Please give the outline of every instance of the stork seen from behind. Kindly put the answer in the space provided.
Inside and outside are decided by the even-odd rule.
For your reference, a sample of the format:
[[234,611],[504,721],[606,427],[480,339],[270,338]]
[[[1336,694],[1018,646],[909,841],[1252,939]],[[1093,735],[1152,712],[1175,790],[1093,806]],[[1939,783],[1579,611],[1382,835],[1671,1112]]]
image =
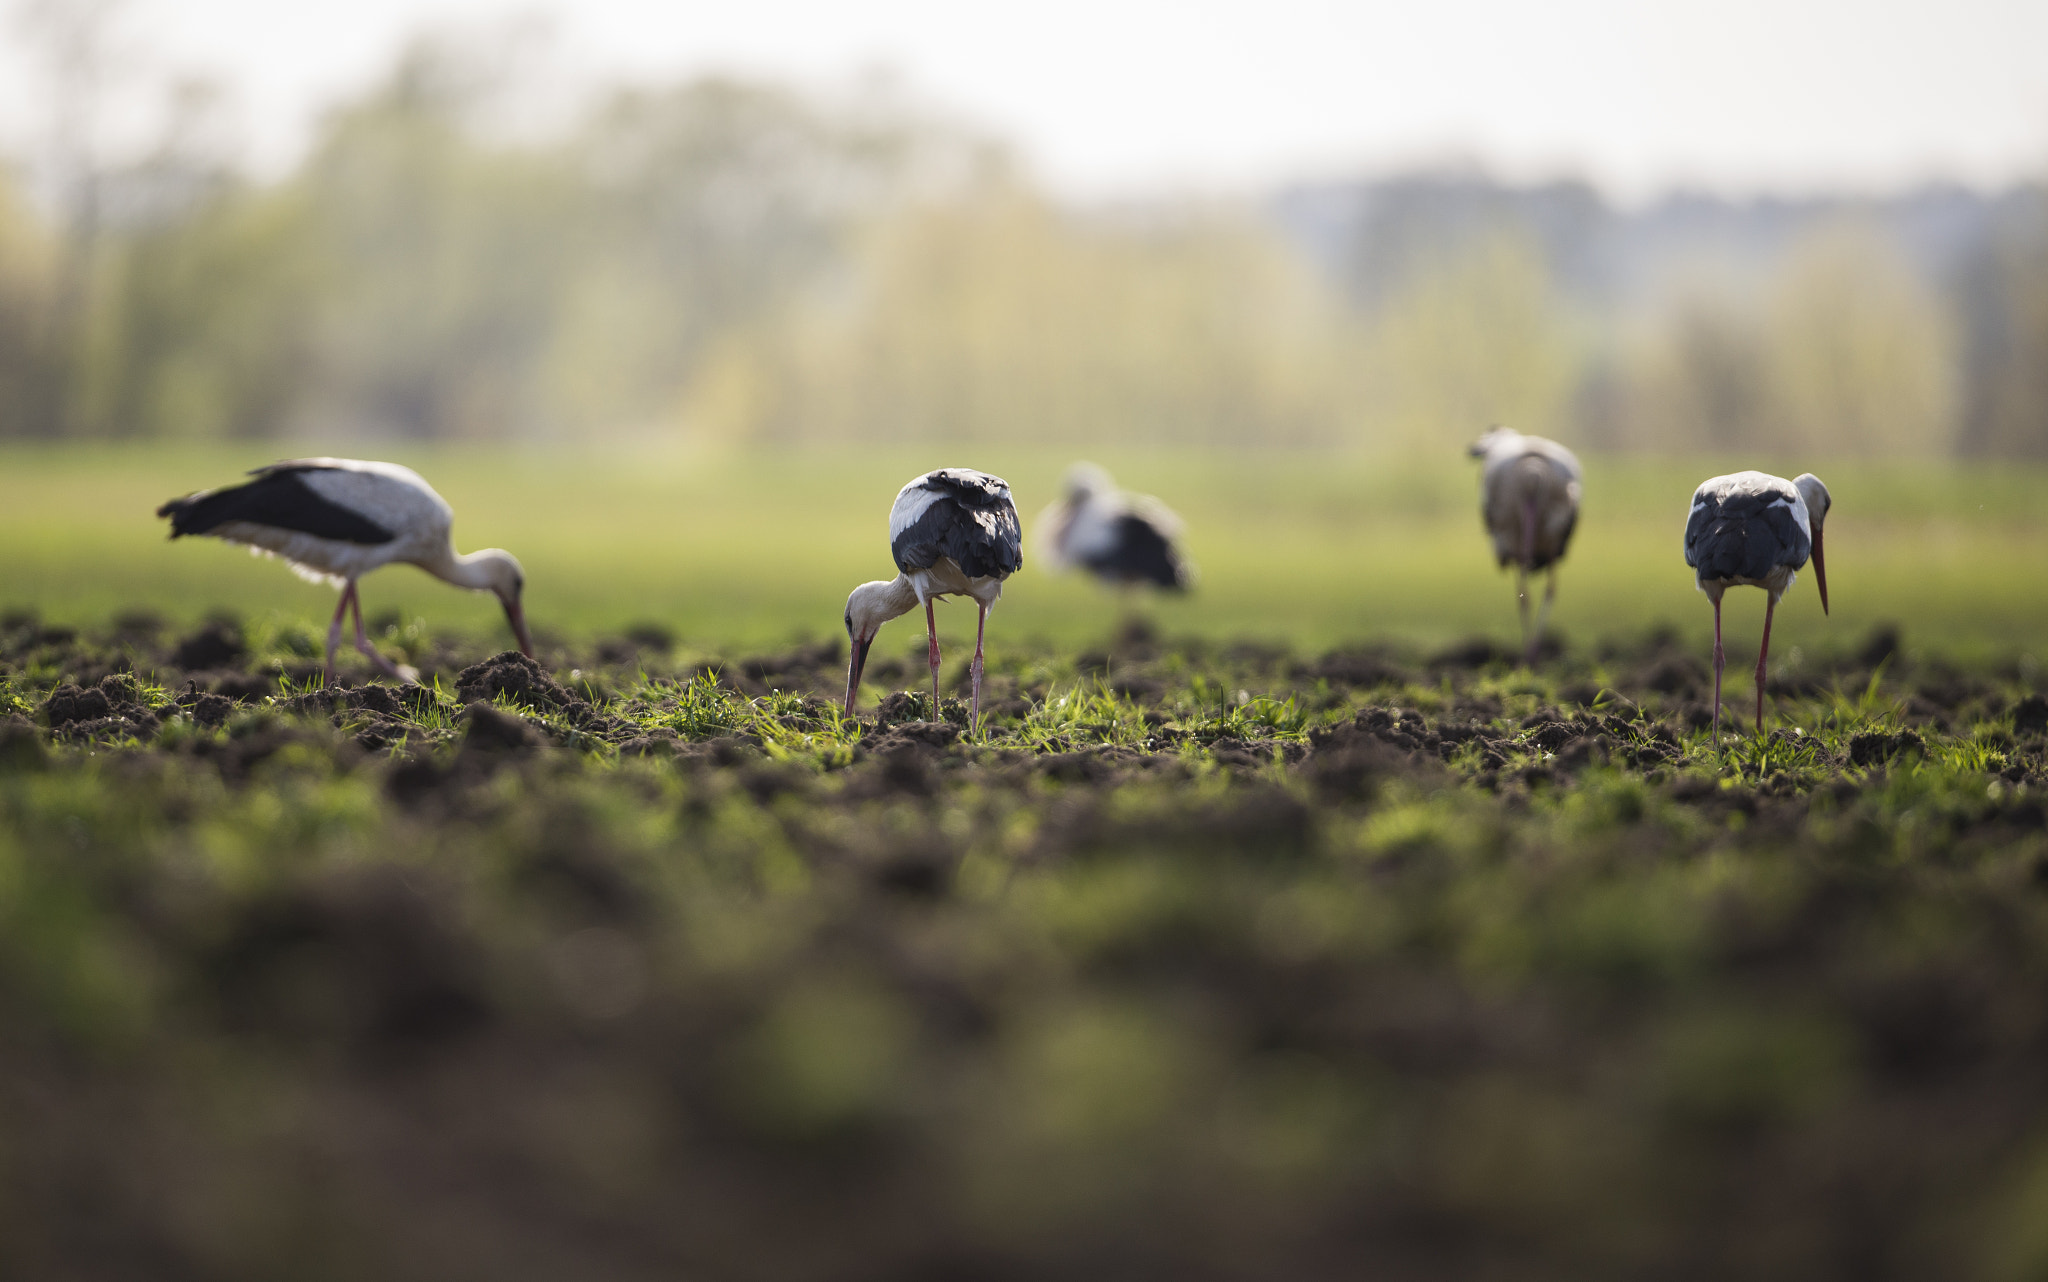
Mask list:
[[323,457],[283,461],[252,471],[250,481],[167,501],[155,513],[171,521],[170,538],[206,534],[285,561],[304,578],[337,585],[343,590],[326,639],[325,681],[331,685],[344,616],[353,608],[356,648],[379,670],[403,682],[416,682],[418,673],[388,661],[365,636],[357,580],[381,566],[404,561],[460,588],[493,593],[499,600],[522,653],[533,656],[522,604],[524,576],[517,560],[498,548],[460,555],[452,543],[453,508],[414,471],[395,464]]
[[1077,566],[1105,583],[1122,589],[1147,584],[1168,591],[1183,591],[1193,584],[1194,574],[1178,543],[1184,526],[1176,515],[1155,498],[1121,492],[1104,469],[1085,462],[1075,464],[1067,473],[1063,497],[1044,511],[1035,527],[1038,543],[1054,570]]
[[977,723],[984,662],[983,645],[987,613],[1001,596],[1005,579],[1022,567],[1021,527],[1008,485],[1002,479],[971,469],[946,467],[907,482],[897,496],[890,517],[891,555],[900,573],[893,580],[865,583],[851,592],[844,617],[851,649],[844,709],[851,716],[869,650],[881,625],[922,605],[926,613],[934,715],[938,714],[940,653],[932,604],[942,596],[965,595],[977,601],[978,610],[976,647],[970,668],[972,694],[970,729]]
[[1714,735],[1718,744],[1724,658],[1721,611],[1722,596],[1729,586],[1752,585],[1767,591],[1767,607],[1756,672],[1756,729],[1761,734],[1770,630],[1776,605],[1811,556],[1824,615],[1829,610],[1822,544],[1823,523],[1831,506],[1831,496],[1821,480],[1809,472],[1790,481],[1754,470],[1707,479],[1694,493],[1685,533],[1685,559],[1695,569],[1697,586],[1712,601],[1715,613],[1714,668]]
[[[1494,426],[1469,448],[1470,456],[1484,460],[1481,481],[1481,514],[1500,566],[1516,566],[1517,596],[1527,662],[1533,666],[1556,592],[1556,563],[1564,556],[1576,524],[1583,485],[1580,463],[1569,449],[1549,439]],[[1528,578],[1540,569],[1548,571],[1544,598],[1532,629],[1530,621]]]

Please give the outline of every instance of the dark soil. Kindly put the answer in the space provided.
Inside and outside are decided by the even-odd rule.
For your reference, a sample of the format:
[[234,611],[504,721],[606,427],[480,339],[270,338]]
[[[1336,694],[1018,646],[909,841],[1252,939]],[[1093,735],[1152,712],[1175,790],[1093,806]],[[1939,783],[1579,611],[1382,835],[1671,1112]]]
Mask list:
[[[434,640],[409,654],[428,684],[313,686],[306,655],[256,650],[225,621],[181,637],[142,617],[83,634],[9,617],[0,647],[0,1276],[32,1278],[1744,1278],[2029,1277],[2048,1269],[2048,704],[2020,664],[1948,665],[1887,631],[1772,678],[1769,734],[1743,734],[1741,682],[1716,751],[1703,661],[1660,634],[1550,656],[1533,675],[1484,640],[1425,655],[1370,645],[1311,656],[1126,633],[1092,655],[995,654],[978,733],[956,696],[898,689],[839,719],[844,645],[672,666],[675,639],[649,628],[535,661]],[[869,670],[915,686],[924,666],[878,655]]]

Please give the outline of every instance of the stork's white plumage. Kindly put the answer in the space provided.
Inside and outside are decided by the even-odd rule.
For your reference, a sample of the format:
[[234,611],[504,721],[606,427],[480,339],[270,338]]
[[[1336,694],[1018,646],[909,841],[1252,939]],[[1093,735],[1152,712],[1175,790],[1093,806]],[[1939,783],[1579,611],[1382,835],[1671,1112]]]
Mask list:
[[1761,735],[1768,649],[1774,608],[1811,555],[1824,614],[1828,608],[1822,541],[1823,523],[1831,507],[1831,496],[1821,480],[1809,472],[1790,481],[1754,470],[1707,479],[1694,493],[1685,534],[1685,561],[1695,569],[1697,586],[1713,603],[1715,614],[1714,671],[1714,734],[1718,741],[1724,659],[1720,605],[1726,588],[1740,585],[1755,586],[1767,591],[1767,611],[1756,671],[1756,729]]
[[458,587],[496,594],[523,653],[533,656],[521,602],[524,579],[518,561],[498,548],[460,555],[452,544],[453,509],[417,472],[391,463],[330,458],[286,460],[251,472],[252,481],[167,501],[156,513],[171,520],[171,538],[207,534],[284,560],[305,578],[339,585],[343,592],[328,633],[325,678],[331,685],[344,616],[353,607],[357,649],[381,670],[403,681],[415,681],[418,674],[385,659],[365,637],[356,580],[387,563],[409,562]]
[[[1556,564],[1565,553],[1576,523],[1583,486],[1581,468],[1573,452],[1554,441],[1495,426],[1469,448],[1470,455],[1484,460],[1481,483],[1483,520],[1492,539],[1499,566],[1516,566],[1518,605],[1524,637],[1527,662],[1533,665],[1556,591]],[[1529,615],[1528,576],[1539,570],[1547,570],[1546,593],[1532,630]]]
[[1021,528],[1008,485],[999,478],[967,468],[936,469],[906,484],[895,499],[890,518],[891,552],[900,574],[893,580],[864,583],[849,595],[845,618],[851,649],[844,711],[852,712],[867,654],[882,624],[923,604],[926,613],[934,715],[938,707],[940,654],[932,603],[941,596],[965,595],[977,600],[978,610],[976,650],[971,664],[972,700],[970,727],[977,721],[983,665],[983,637],[987,612],[1001,596],[1004,580],[1022,567]]
[[1169,591],[1183,591],[1193,583],[1193,572],[1178,544],[1183,526],[1178,517],[1155,498],[1121,492],[1104,469],[1086,462],[1075,464],[1067,474],[1063,497],[1041,515],[1036,526],[1038,546],[1056,571],[1076,565],[1106,583],[1121,587],[1150,584]]

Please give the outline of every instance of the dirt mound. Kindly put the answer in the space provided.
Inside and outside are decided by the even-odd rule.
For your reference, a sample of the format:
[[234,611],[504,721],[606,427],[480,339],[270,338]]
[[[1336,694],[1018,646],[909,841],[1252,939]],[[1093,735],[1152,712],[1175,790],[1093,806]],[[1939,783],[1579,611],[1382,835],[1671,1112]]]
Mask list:
[[524,718],[501,710],[479,699],[471,702],[462,713],[465,724],[463,741],[465,748],[487,752],[522,752],[537,749],[547,741],[544,733]]
[[111,673],[92,688],[67,683],[56,688],[45,701],[41,710],[52,731],[73,738],[109,735],[146,737],[155,733],[161,725],[160,719],[152,709],[138,699],[131,677]]
[[459,697],[466,702],[491,702],[500,696],[536,710],[565,707],[573,703],[583,702],[558,683],[536,662],[518,651],[508,650],[461,670],[456,679]]
[[2039,694],[2031,694],[2014,704],[2011,712],[2015,731],[2022,734],[2037,735],[2048,733],[2048,699]]
[[176,667],[190,671],[227,668],[237,663],[247,652],[238,628],[225,622],[214,622],[181,639],[169,655],[170,661]]
[[1911,730],[1903,730],[1895,733],[1877,732],[1862,733],[1852,736],[1848,746],[1848,760],[1851,765],[1868,767],[1882,764],[1903,753],[1925,753],[1926,747],[1923,736]]

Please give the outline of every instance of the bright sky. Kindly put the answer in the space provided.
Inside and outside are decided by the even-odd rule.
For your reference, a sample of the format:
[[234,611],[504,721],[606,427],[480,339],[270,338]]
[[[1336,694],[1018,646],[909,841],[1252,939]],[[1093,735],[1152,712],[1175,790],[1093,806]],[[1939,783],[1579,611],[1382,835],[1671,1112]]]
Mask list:
[[[1077,196],[1133,194],[1167,188],[1234,190],[1305,175],[1331,176],[1448,158],[1474,159],[1520,176],[1582,173],[1629,197],[1681,182],[1732,190],[1888,187],[1937,176],[1991,184],[2048,173],[2048,6],[2044,0],[1352,0],[793,0],[677,3],[589,0],[551,6],[511,0],[354,0],[320,3],[269,0],[128,0],[135,65],[206,73],[233,86],[248,159],[271,168],[290,160],[322,107],[346,97],[380,73],[406,35],[424,27],[539,21],[552,29],[569,83],[733,69],[804,82],[844,82],[866,69],[890,68],[922,98],[947,105],[1019,144],[1039,175]],[[17,152],[34,131],[30,77],[13,23],[0,46],[0,139]]]

